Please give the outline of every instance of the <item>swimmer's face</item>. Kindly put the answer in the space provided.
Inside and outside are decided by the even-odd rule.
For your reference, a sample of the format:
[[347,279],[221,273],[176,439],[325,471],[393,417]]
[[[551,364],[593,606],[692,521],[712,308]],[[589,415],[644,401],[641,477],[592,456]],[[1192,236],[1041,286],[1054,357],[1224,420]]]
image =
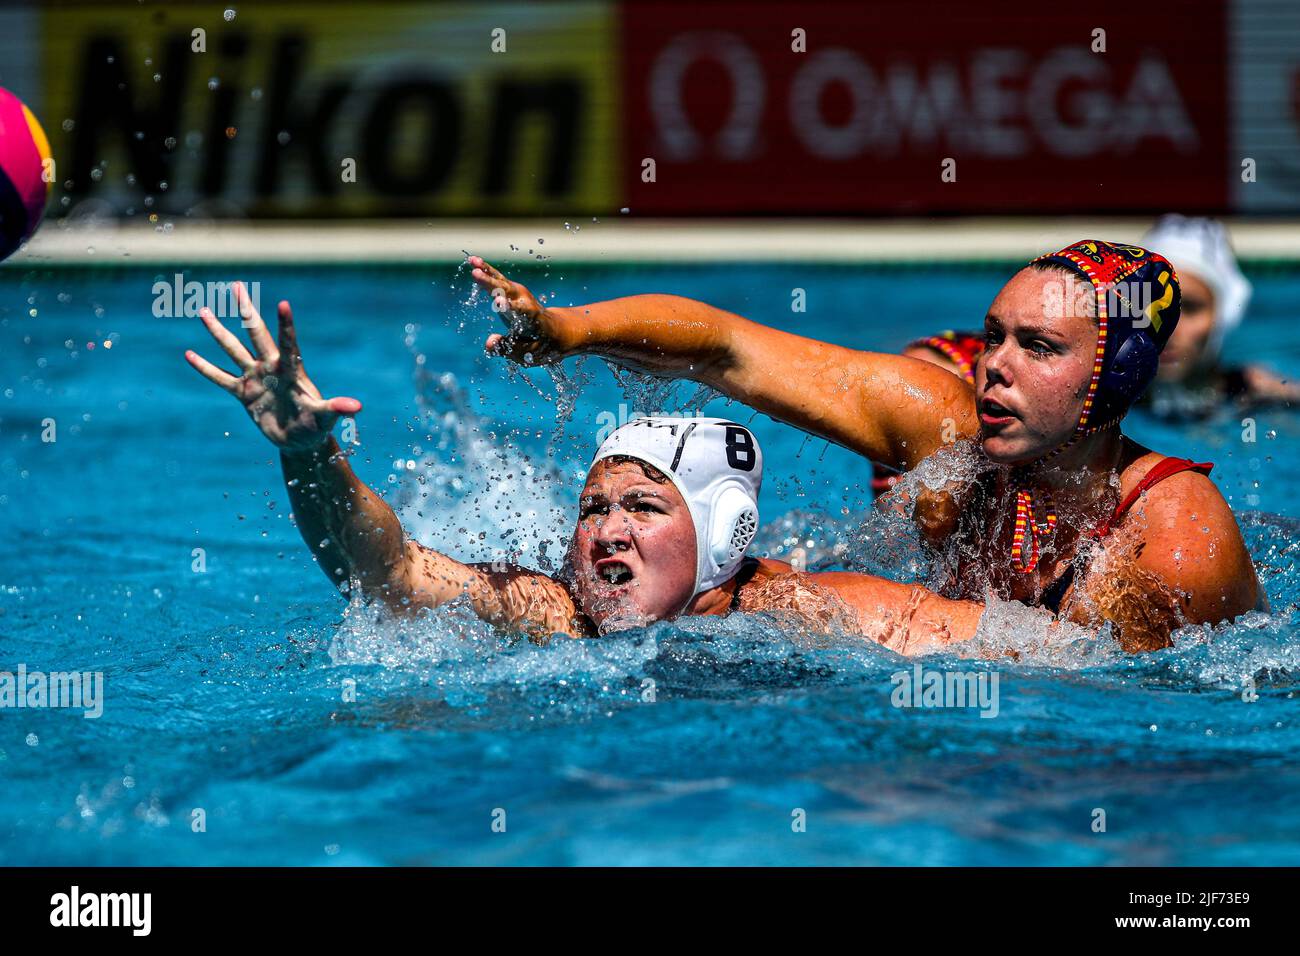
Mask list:
[[624,459],[603,459],[592,468],[581,495],[579,518],[570,553],[576,606],[600,628],[608,629],[662,619],[675,614],[693,597],[696,569],[696,540],[694,524],[686,503],[671,481],[635,461]]
[[1202,363],[1212,330],[1217,318],[1216,304],[1213,291],[1198,275],[1180,271],[1179,275],[1182,298],[1179,321],[1161,353],[1158,377],[1161,381],[1182,381]]
[[976,393],[984,453],[993,461],[1009,464],[1026,463],[1049,453],[1072,437],[1080,417],[1094,362],[1099,327],[1093,315],[1094,294],[1088,284],[1061,272],[1024,268],[1009,281],[994,300],[985,321],[986,350],[976,366]]

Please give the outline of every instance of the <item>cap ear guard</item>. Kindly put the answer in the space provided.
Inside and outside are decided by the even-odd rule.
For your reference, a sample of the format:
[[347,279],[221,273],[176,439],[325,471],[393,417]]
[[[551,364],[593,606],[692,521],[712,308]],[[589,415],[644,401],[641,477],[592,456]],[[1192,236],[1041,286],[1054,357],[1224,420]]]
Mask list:
[[1102,388],[1119,400],[1124,408],[1137,400],[1158,371],[1160,349],[1145,332],[1137,332],[1121,344],[1101,379]]
[[758,515],[756,502],[744,491],[735,485],[722,488],[714,500],[706,542],[714,566],[720,568],[727,578],[742,558],[756,534],[758,526]]

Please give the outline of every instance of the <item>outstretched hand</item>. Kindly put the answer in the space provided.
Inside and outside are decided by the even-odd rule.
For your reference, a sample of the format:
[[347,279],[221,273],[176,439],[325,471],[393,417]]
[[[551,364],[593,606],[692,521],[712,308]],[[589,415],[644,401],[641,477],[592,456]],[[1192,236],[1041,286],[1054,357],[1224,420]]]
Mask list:
[[256,425],[271,442],[285,451],[310,451],[323,445],[339,416],[352,415],[361,410],[361,402],[349,397],[324,398],[305,373],[289,303],[281,300],[278,307],[278,343],[272,339],[264,322],[249,298],[243,283],[234,283],[240,313],[248,330],[255,355],[206,307],[198,315],[212,336],[243,373],[236,376],[213,365],[191,350],[185,352],[185,358],[199,373],[239,399]]
[[491,334],[484,343],[487,353],[503,356],[519,364],[536,365],[557,362],[568,355],[564,320],[553,310],[547,309],[526,287],[510,280],[479,256],[471,256],[467,259],[473,280],[491,295],[493,309],[508,327],[507,334]]

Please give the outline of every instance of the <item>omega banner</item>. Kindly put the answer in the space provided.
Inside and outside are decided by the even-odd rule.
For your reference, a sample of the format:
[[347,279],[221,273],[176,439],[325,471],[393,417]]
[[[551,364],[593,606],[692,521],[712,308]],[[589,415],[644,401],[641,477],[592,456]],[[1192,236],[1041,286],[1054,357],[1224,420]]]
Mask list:
[[1127,4],[970,3],[958,0],[798,4],[754,2],[339,3],[200,4],[76,3],[0,9],[0,82],[30,102],[49,132],[57,164],[56,214],[264,216],[604,215],[625,206],[638,215],[1028,213],[1285,212],[1300,207],[1300,8],[1285,0]]
[[665,212],[804,209],[813,212],[991,212],[1122,211],[1224,207],[1230,197],[1224,7],[1196,3],[1197,15],[1171,17],[1165,4],[1046,4],[1015,1],[990,5],[954,2],[817,5],[795,10],[750,3],[695,6],[631,4],[624,8],[622,66],[628,91],[628,148],[631,155],[656,157],[656,183],[626,177],[632,207]]

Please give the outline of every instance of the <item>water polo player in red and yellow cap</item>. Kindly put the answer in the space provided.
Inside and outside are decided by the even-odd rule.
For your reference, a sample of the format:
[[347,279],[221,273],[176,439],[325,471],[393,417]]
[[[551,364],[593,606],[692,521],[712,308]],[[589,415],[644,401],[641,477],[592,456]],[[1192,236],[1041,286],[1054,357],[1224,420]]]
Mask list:
[[975,365],[973,385],[931,364],[889,354],[859,352],[767,328],[694,300],[666,295],[638,296],[570,308],[543,308],[530,293],[475,257],[473,277],[500,299],[514,332],[489,339],[488,349],[521,362],[554,361],[569,355],[596,353],[646,370],[700,381],[765,413],[906,472],[938,453],[951,480],[943,490],[914,489],[912,516],[949,571],[939,594],[977,609],[990,597],[1049,608],[1061,618],[1096,629],[1108,621],[1125,650],[1166,647],[1183,624],[1218,623],[1264,605],[1264,596],[1233,513],[1202,465],[1157,454],[1121,434],[1119,420],[1156,375],[1160,352],[1179,319],[1178,277],[1167,260],[1142,248],[1086,239],[1034,261],[1014,274],[994,300],[985,319],[985,349]]

